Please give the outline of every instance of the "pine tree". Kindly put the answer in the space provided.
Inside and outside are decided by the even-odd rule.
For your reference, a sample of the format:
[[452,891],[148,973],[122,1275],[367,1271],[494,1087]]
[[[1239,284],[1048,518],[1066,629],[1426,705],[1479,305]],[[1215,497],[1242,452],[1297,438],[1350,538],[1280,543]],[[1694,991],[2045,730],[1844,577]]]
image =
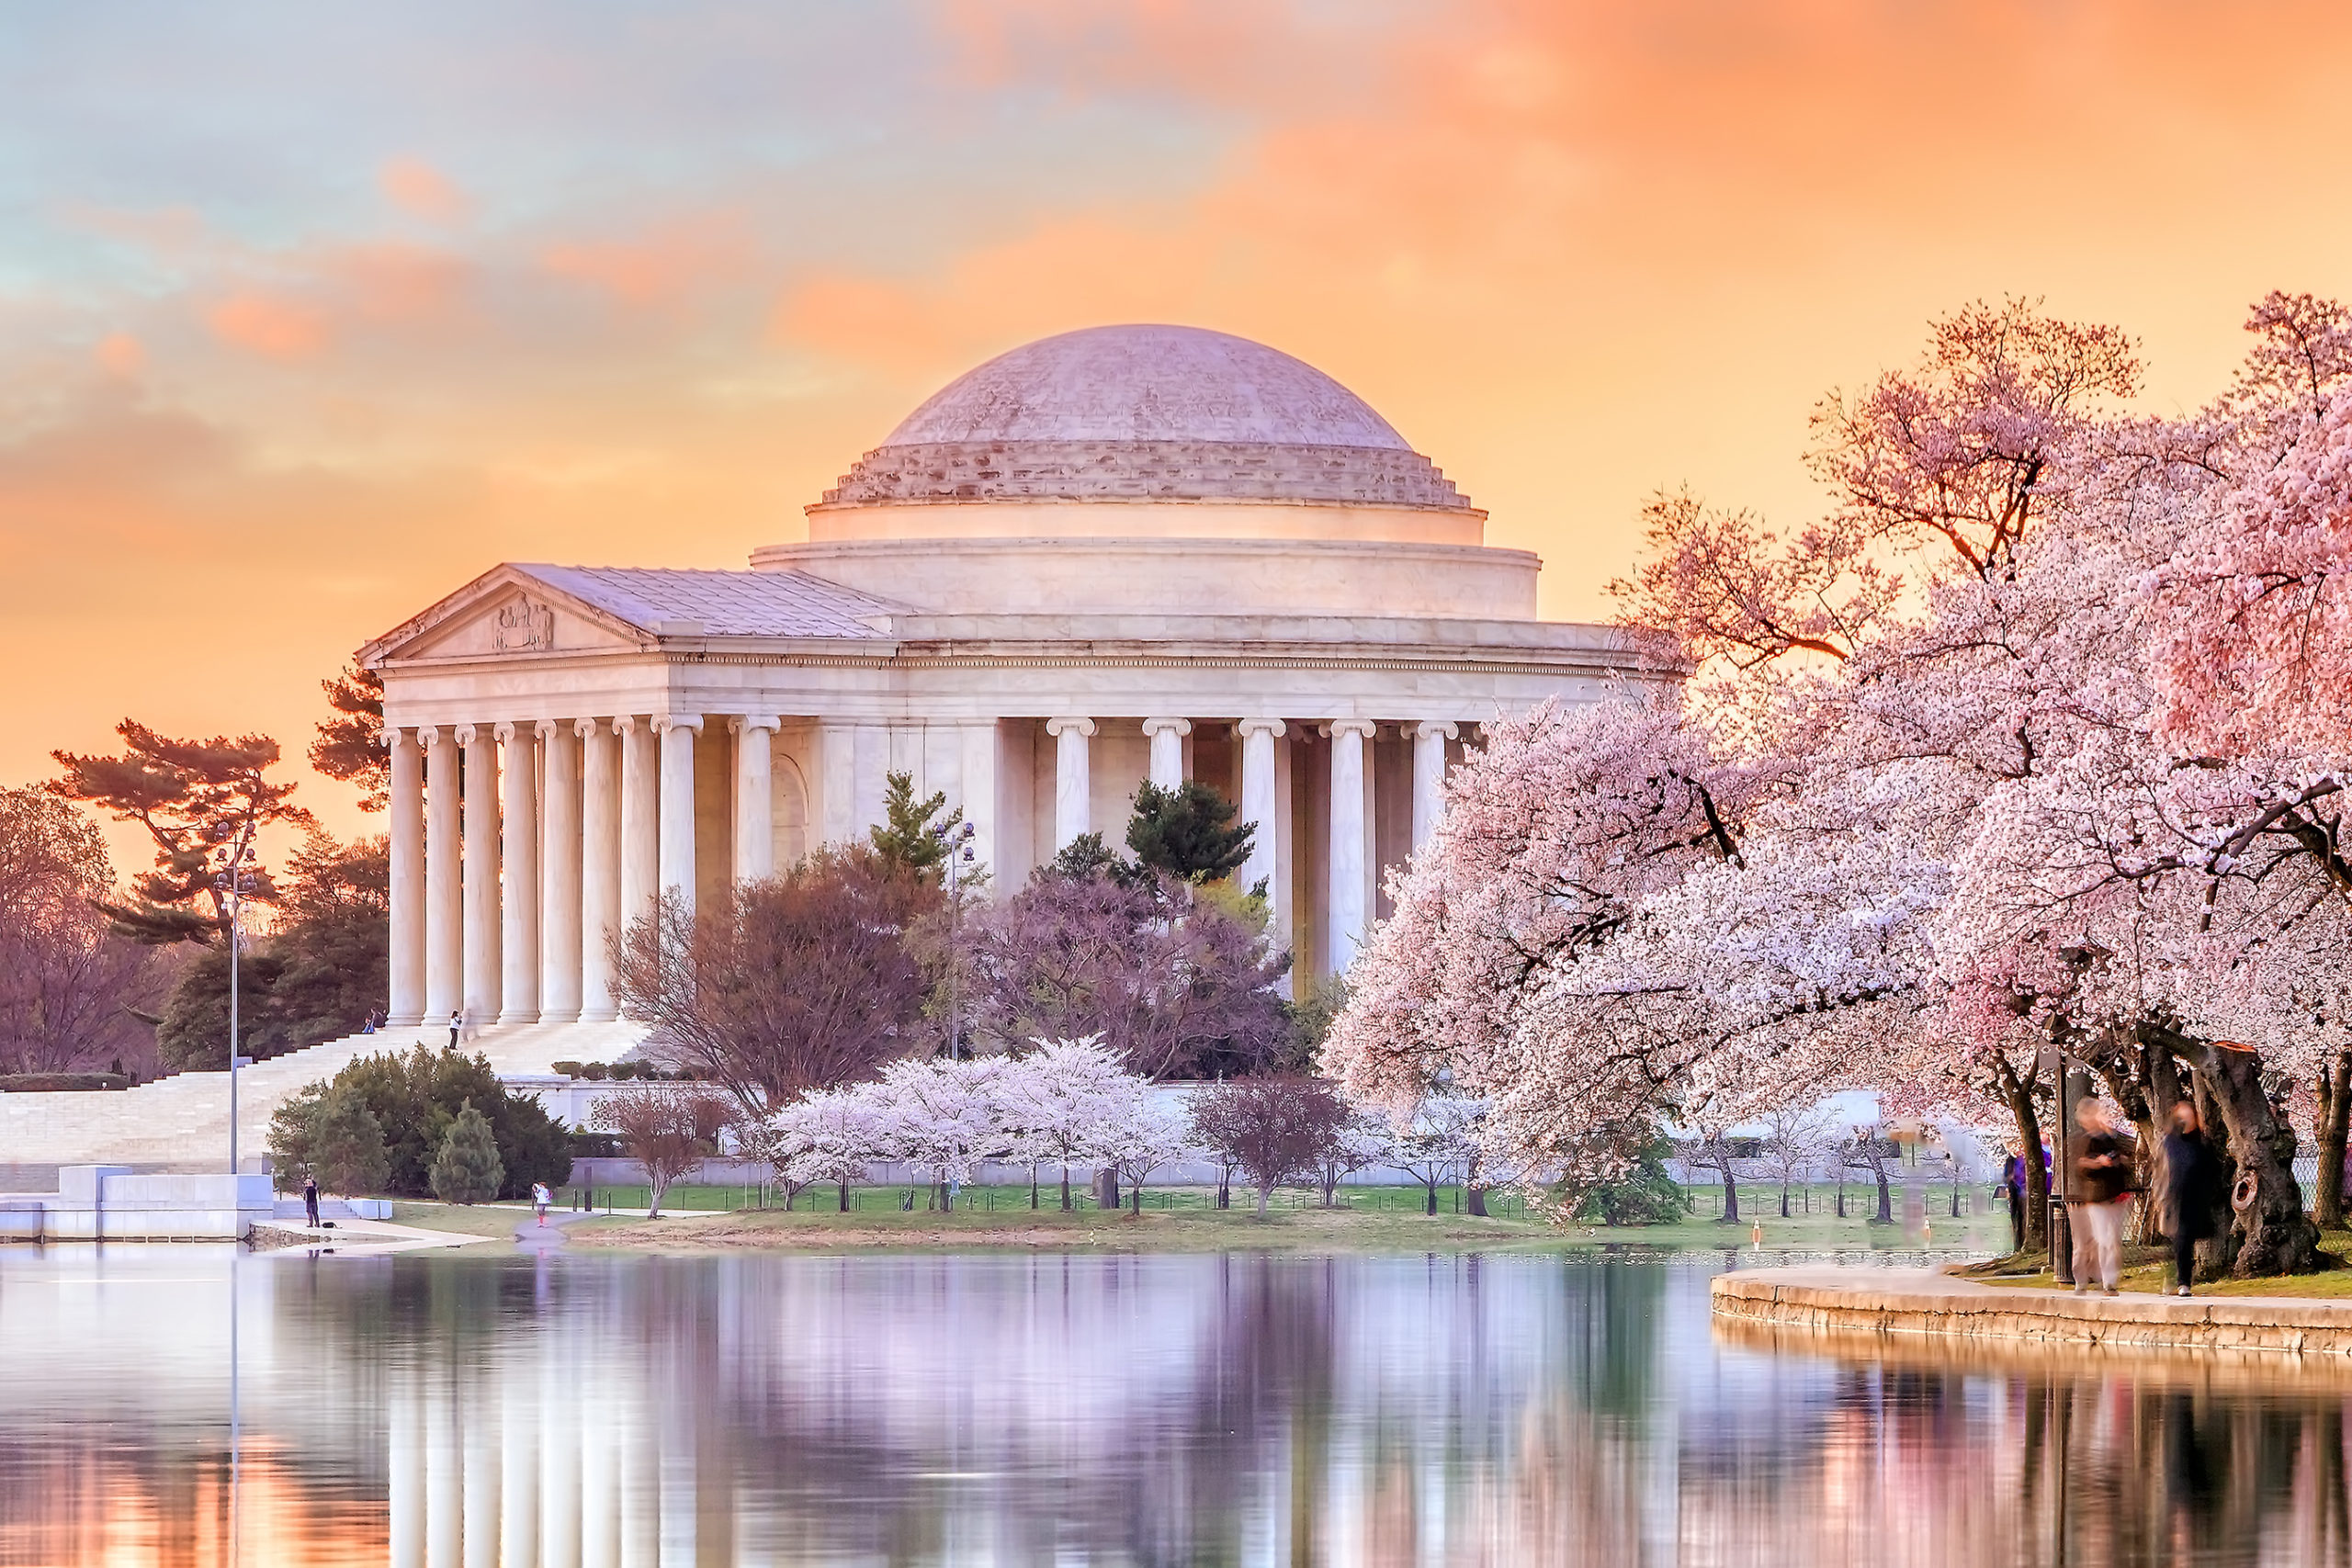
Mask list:
[[378,672],[353,663],[337,677],[321,682],[335,716],[318,724],[308,755],[312,767],[325,776],[356,784],[361,790],[360,810],[373,812],[386,808],[390,779],[390,754],[378,739],[383,728],[383,680]]
[[1137,789],[1125,840],[1140,863],[1184,881],[1200,884],[1226,877],[1244,864],[1251,853],[1254,824],[1234,825],[1235,806],[1213,787],[1193,779],[1165,788],[1146,780]]
[[348,1196],[381,1191],[389,1181],[390,1156],[383,1128],[357,1093],[332,1090],[317,1104],[311,1129],[311,1172],[327,1190]]
[[944,815],[947,796],[941,791],[918,803],[913,795],[910,773],[892,771],[886,775],[885,824],[869,829],[873,847],[891,871],[910,873],[918,880],[933,887],[943,884],[951,833],[964,822],[961,807]]
[[468,1099],[447,1130],[429,1174],[433,1193],[446,1202],[469,1204],[496,1197],[505,1175],[490,1124]]
[[[264,776],[280,759],[278,743],[261,734],[198,740],[169,738],[127,718],[116,728],[126,746],[120,757],[51,752],[65,773],[47,787],[59,797],[107,808],[120,821],[139,823],[154,841],[156,870],[132,878],[132,902],[98,902],[119,934],[144,943],[214,942],[228,928],[226,868],[233,852],[272,825],[311,827],[311,814],[289,799],[297,785]],[[274,903],[277,892],[254,861],[244,862],[254,884],[247,897]]]

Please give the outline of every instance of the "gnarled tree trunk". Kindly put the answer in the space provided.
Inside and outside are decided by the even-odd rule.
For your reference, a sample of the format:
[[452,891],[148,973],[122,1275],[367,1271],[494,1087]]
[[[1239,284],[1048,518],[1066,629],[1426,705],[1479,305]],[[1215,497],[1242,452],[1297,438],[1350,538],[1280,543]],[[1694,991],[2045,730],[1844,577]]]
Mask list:
[[2316,1266],[2317,1226],[2303,1210],[2302,1194],[2291,1170],[2296,1145],[2294,1131],[2276,1116],[2262,1087],[2260,1056],[2253,1050],[2226,1048],[2171,1034],[2172,1048],[2190,1064],[2200,1102],[2209,1103],[2225,1134],[2233,1190],[2251,1179],[2252,1195],[2244,1208],[2235,1207],[2225,1236],[2228,1270],[2240,1278],[2310,1272]]
[[2009,1109],[2018,1132],[2019,1157],[2024,1167],[2024,1244],[2022,1253],[2046,1252],[2049,1246],[2049,1179],[2040,1156],[2043,1141],[2034,1100],[2038,1075],[2018,1076],[2005,1059],[1996,1056],[1993,1063],[1996,1084]]
[[2316,1120],[2318,1168],[2313,1217],[2321,1229],[2344,1229],[2344,1172],[2348,1132],[2352,1132],[2352,1053],[2338,1053],[2333,1063],[2319,1073],[2316,1083],[2317,1107]]

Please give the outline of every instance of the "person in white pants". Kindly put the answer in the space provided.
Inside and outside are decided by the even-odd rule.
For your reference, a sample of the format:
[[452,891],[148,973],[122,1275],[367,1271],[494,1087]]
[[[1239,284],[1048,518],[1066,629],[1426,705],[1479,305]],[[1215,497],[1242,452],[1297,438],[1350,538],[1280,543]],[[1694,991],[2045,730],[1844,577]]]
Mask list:
[[2075,1116],[2081,1131],[2070,1141],[2068,1198],[2071,1215],[2073,1269],[2077,1294],[2086,1292],[2095,1279],[2105,1294],[2117,1294],[2122,1230],[2131,1209],[2132,1164],[2130,1145],[2112,1110],[2104,1101],[2087,1099],[2079,1103]]

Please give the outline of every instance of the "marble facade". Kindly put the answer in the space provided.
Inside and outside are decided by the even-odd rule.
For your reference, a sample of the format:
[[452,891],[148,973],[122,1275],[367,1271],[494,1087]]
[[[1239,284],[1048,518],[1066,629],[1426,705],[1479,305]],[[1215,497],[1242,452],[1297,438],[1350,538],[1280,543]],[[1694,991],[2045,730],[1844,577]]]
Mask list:
[[1200,777],[1226,793],[1261,830],[1246,881],[1263,879],[1303,974],[1340,971],[1384,904],[1380,878],[1434,827],[1446,765],[1486,721],[1544,701],[1601,701],[1644,677],[1613,630],[1535,618],[1536,558],[1483,544],[1484,517],[1369,409],[1319,373],[1259,344],[1182,328],[1107,328],[1047,339],[979,367],[930,400],[809,511],[808,539],[761,548],[745,572],[503,564],[361,650],[384,678],[390,782],[393,1021],[563,1022],[615,1017],[607,943],[663,889],[706,901],[878,823],[888,772],[962,806],[997,889],[1012,888],[1080,832],[1119,842],[1137,783]]

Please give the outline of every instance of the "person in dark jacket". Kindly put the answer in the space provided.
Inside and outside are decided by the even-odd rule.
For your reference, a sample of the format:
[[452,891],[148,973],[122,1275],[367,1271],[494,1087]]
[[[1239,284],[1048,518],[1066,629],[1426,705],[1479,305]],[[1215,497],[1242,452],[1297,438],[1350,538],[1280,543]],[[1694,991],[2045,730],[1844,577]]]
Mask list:
[[2202,1136],[2199,1115],[2191,1103],[2183,1100],[2172,1109],[2169,1130],[2164,1141],[2165,1201],[2160,1218],[2174,1245],[2177,1296],[2188,1297],[2195,1267],[2195,1247],[2198,1240],[2214,1234],[2214,1214],[2221,1181],[2220,1162]]
[[2027,1168],[2023,1157],[2016,1153],[2007,1156],[2005,1167],[2004,1177],[2013,1235],[2013,1252],[2021,1252],[2025,1246],[2025,1190]]

